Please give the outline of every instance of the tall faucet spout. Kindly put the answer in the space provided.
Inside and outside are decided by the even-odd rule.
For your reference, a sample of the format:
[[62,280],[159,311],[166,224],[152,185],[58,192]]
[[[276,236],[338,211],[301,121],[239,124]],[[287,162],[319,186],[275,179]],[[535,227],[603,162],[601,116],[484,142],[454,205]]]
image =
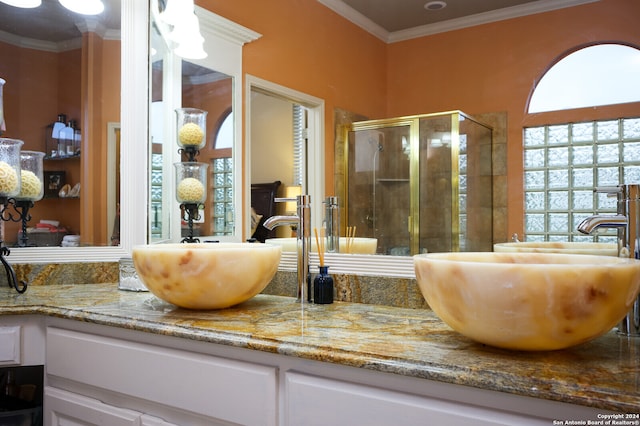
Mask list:
[[[596,188],[593,192],[606,194],[617,198],[617,215],[594,215],[582,221],[577,228],[581,233],[588,234],[600,228],[612,228],[617,229],[618,249],[618,256],[627,258],[640,259],[640,184],[623,184],[616,187],[606,187]],[[633,304],[632,308],[618,326],[618,333],[628,336],[640,336],[640,296],[638,296]]]
[[591,216],[585,219],[578,225],[577,230],[582,233],[588,235],[600,228],[619,228],[626,227],[628,223],[628,218],[624,215],[617,214],[619,215],[597,215]]
[[299,301],[303,303],[311,301],[309,288],[310,284],[309,263],[309,254],[311,250],[311,237],[310,230],[311,220],[310,195],[299,195],[296,199],[282,198],[276,198],[275,202],[285,202],[296,201],[297,205],[297,215],[290,216],[282,215],[273,216],[267,219],[262,225],[270,231],[279,226],[288,225],[292,225],[296,226],[297,276],[297,296]]
[[263,224],[264,227],[271,230],[279,226],[288,225],[298,225],[300,219],[296,216],[277,215],[267,218]]

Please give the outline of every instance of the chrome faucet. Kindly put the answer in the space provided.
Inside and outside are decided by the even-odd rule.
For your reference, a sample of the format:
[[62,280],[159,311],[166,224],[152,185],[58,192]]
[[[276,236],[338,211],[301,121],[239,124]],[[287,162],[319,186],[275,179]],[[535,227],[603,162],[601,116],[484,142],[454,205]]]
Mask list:
[[327,242],[326,247],[327,252],[338,253],[339,251],[340,215],[338,197],[334,196],[328,196],[323,203],[325,206],[325,215],[323,223],[326,230],[326,238]]
[[270,230],[283,225],[295,225],[297,228],[296,244],[297,248],[297,299],[302,303],[311,301],[311,295],[309,291],[310,284],[309,261],[309,253],[311,249],[311,218],[310,195],[301,195],[294,198],[275,198],[276,202],[297,202],[297,214],[292,216],[284,215],[278,215],[270,217],[264,222],[263,226]]
[[[617,215],[596,215],[588,217],[578,225],[578,231],[584,234],[590,234],[600,228],[613,228],[618,230],[618,256],[620,257],[640,259],[640,184],[623,184],[615,187],[597,187],[594,192],[606,194],[617,197]],[[629,336],[640,336],[640,296],[638,296],[628,314],[618,326],[618,333]]]

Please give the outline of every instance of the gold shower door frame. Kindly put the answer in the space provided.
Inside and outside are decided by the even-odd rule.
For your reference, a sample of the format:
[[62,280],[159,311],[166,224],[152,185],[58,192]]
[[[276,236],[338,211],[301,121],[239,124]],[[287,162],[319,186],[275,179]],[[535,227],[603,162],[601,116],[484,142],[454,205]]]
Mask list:
[[459,111],[445,112],[384,119],[355,122],[343,127],[341,148],[342,166],[337,172],[343,176],[341,185],[337,185],[337,196],[344,201],[341,218],[341,231],[343,236],[346,232],[346,228],[349,224],[348,210],[349,202],[349,132],[381,129],[395,127],[409,126],[410,161],[409,172],[409,186],[410,202],[408,223],[410,240],[410,255],[420,254],[420,120],[426,118],[449,116],[451,117],[451,199],[457,201],[451,203],[451,251],[459,251],[460,244],[459,203],[459,121],[461,115],[466,116]]

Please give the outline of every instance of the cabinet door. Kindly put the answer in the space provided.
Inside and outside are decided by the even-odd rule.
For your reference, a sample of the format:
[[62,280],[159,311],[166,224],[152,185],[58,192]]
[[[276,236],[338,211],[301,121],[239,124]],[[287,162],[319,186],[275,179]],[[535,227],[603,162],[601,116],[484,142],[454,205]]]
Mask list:
[[47,331],[47,374],[49,378],[63,378],[121,394],[144,399],[165,406],[224,422],[236,424],[273,426],[277,424],[277,392],[276,371],[274,367],[260,365],[223,358],[108,337],[49,327]]
[[141,413],[108,405],[97,400],[59,389],[51,387],[46,387],[44,398],[44,424],[48,426],[141,426],[140,420]]
[[0,326],[0,365],[19,365],[21,362],[21,328],[18,324],[13,326]]
[[444,399],[432,398],[357,384],[296,373],[286,373],[286,391],[285,424],[289,426],[307,425],[330,426],[349,426],[356,425],[379,426],[412,426],[417,425],[478,426],[501,425],[507,426],[525,424],[530,426],[539,425],[549,425],[550,421]]

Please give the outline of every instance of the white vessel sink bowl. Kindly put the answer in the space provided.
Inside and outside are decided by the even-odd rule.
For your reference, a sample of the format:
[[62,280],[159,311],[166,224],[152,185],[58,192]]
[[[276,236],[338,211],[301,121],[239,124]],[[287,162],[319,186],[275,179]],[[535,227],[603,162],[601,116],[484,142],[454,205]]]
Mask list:
[[[361,254],[375,254],[377,249],[377,238],[370,238],[360,237],[350,238],[351,242],[350,246],[351,250],[347,251],[347,237],[340,237],[339,241],[340,253]],[[274,238],[265,240],[265,244],[271,244],[278,245],[282,247],[283,252],[296,252],[296,238],[291,238]],[[315,239],[311,238],[312,252],[317,252],[317,245]]]
[[139,277],[148,289],[157,297],[180,307],[191,309],[221,309],[241,303],[255,296],[265,288],[276,273],[281,258],[281,247],[255,243],[190,243],[188,244],[159,244],[134,247],[132,251],[133,262]]
[[454,330],[480,343],[515,350],[552,350],[565,348],[591,340],[611,330],[629,311],[640,289],[640,260],[602,256],[547,253],[486,253],[435,253],[414,256],[416,277],[421,291],[429,305],[438,316]]
[[608,256],[617,256],[618,252],[617,245],[612,243],[563,242],[511,242],[507,243],[502,243],[494,244],[494,252],[528,252],[551,253],[578,254],[603,255]]

